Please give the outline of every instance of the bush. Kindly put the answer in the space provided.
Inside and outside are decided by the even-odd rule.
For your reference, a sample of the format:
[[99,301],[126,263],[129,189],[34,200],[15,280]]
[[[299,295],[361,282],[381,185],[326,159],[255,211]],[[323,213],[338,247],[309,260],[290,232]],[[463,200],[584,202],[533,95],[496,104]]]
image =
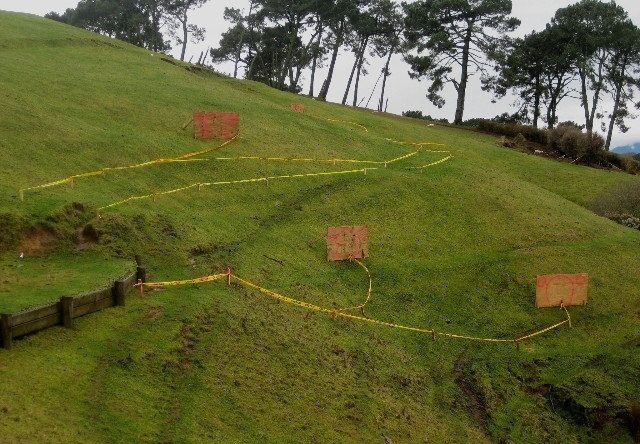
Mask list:
[[0,253],[7,251],[16,246],[19,242],[22,235],[28,228],[30,224],[24,217],[10,213],[0,213]]
[[600,135],[593,133],[591,134],[583,133],[579,127],[572,123],[564,123],[549,131],[548,134],[548,147],[561,154],[574,159],[579,159],[584,163],[589,165],[601,163],[604,158],[604,140]]
[[640,218],[640,183],[633,183],[615,187],[601,194],[593,200],[589,206],[595,213],[615,220],[632,217],[638,219]]
[[485,132],[504,136],[499,145],[512,148],[519,147],[526,147],[525,141],[547,146],[548,150],[554,152],[559,156],[571,159],[575,162],[589,166],[613,167],[632,174],[640,174],[640,159],[622,156],[604,150],[605,141],[600,135],[595,133],[590,134],[582,132],[582,127],[573,122],[565,122],[550,130],[539,129],[532,126],[513,123],[500,123],[495,120],[477,119],[471,119],[464,123],[468,125],[475,125],[478,130]]
[[425,117],[422,112],[422,111],[413,110],[410,110],[402,112],[402,116],[407,117],[421,119],[425,119]]
[[536,128],[532,126],[513,123],[501,123],[490,120],[483,119],[479,119],[477,128],[481,131],[505,136],[513,138],[517,137],[519,133],[528,141],[541,144],[547,144],[547,132],[544,130]]
[[443,123],[447,124],[449,123],[447,119],[443,118],[444,119],[438,119],[434,118],[429,115],[425,116],[423,115],[422,111],[413,110],[410,110],[402,112],[402,116],[407,117],[430,121]]

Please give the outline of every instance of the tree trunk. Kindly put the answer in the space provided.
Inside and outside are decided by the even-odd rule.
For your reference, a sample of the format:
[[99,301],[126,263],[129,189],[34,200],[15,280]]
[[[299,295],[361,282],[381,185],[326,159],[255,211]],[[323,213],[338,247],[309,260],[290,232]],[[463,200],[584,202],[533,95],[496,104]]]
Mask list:
[[336,36],[336,40],[334,43],[333,52],[327,76],[323,84],[320,92],[318,98],[319,100],[326,101],[326,99],[328,92],[333,76],[335,65],[339,50],[342,45],[344,29],[344,18],[340,23]]
[[[234,66],[234,78],[237,78],[238,72],[238,68],[239,64],[242,54],[242,49],[244,45],[244,38],[246,30],[243,23],[243,30],[240,36],[240,40],[239,41],[238,46],[235,57]],[[251,18],[250,17],[252,13],[254,4],[254,0],[250,1],[250,6],[247,18]]]
[[309,97],[314,97],[314,90],[315,76],[317,65],[318,58],[319,54],[318,54],[322,39],[323,31],[323,25],[319,24],[318,40],[314,48],[314,56],[313,56],[311,72],[309,93]]
[[291,73],[293,57],[293,51],[298,35],[299,27],[299,23],[290,23],[289,42],[286,55],[278,83],[280,89],[284,89],[284,85],[287,73]]
[[355,84],[354,89],[353,105],[355,108],[358,104],[357,98],[358,100],[359,81],[361,74],[362,66],[363,64],[369,37],[366,37],[363,44],[360,54],[357,71]]
[[254,79],[255,71],[255,65],[258,58],[260,54],[258,47],[259,46],[263,44],[264,39],[264,35],[262,35],[259,42],[257,46],[255,46],[255,55],[251,60],[251,62],[247,71],[247,73],[245,77],[250,80]]
[[390,61],[395,50],[395,46],[392,46],[389,51],[389,53],[385,65],[383,75],[383,81],[381,89],[381,94],[378,106],[378,111],[382,111],[383,109],[387,77],[389,76],[389,69]]
[[[605,150],[609,151],[611,144],[613,132],[615,125],[616,120],[620,105],[620,101],[624,84],[622,80],[619,80],[616,84],[616,90],[613,111],[611,115],[609,125],[605,146]],[[624,74],[623,74],[626,68],[624,66],[621,70],[621,79]]]
[[540,103],[541,99],[540,80],[540,75],[537,75],[535,81],[534,104],[533,126],[538,129],[538,122],[540,115]]
[[589,128],[593,131],[595,120],[596,113],[599,102],[600,94],[602,91],[604,81],[603,70],[604,65],[605,61],[603,56],[601,56],[599,64],[598,73],[598,81],[596,85],[592,102],[591,112],[589,118]]
[[553,129],[555,122],[555,106],[554,104],[555,98],[553,97],[549,106],[547,110],[547,128],[549,129]]
[[578,70],[581,82],[581,97],[582,105],[585,117],[585,128],[588,134],[592,134],[592,127],[590,123],[590,111],[588,98],[587,81],[587,74],[585,69],[579,68]]
[[346,88],[343,97],[342,101],[342,105],[345,105],[349,94],[352,81],[356,70],[359,63],[360,55],[360,49],[361,45],[359,45],[357,50],[355,54],[356,55],[354,63],[352,67]]
[[181,54],[181,61],[184,61],[186,50],[188,38],[187,14],[186,8],[181,19],[183,34],[183,38]]
[[465,37],[462,58],[461,75],[458,89],[458,93],[454,124],[462,124],[466,97],[466,89],[468,81],[468,70],[470,45],[472,34],[472,28],[473,24],[469,22]]

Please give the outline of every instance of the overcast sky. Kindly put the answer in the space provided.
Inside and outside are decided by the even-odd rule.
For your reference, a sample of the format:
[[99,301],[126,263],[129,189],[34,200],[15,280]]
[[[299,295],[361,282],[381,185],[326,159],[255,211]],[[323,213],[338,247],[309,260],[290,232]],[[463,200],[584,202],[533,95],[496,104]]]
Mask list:
[[[429,102],[424,95],[429,83],[410,79],[408,75],[408,65],[403,62],[401,55],[395,55],[391,65],[392,74],[387,83],[387,95],[389,99],[389,112],[399,113],[405,110],[420,110],[435,117],[445,117],[452,121],[455,109],[455,92],[452,86],[448,86],[444,93],[447,102],[444,108],[438,109]],[[207,39],[198,45],[191,45],[187,51],[187,60],[193,55],[197,58],[201,51],[213,46],[217,46],[220,36],[228,27],[222,16],[225,7],[248,8],[248,0],[211,0],[208,4],[192,13],[194,23],[207,29]],[[513,15],[521,19],[522,25],[514,34],[521,35],[534,30],[542,30],[557,9],[576,2],[576,0],[513,0]],[[480,90],[479,79],[473,78],[467,93],[467,102],[465,110],[465,119],[476,117],[491,117],[506,111],[512,112],[511,99],[506,98],[495,104],[491,103],[492,96]],[[0,0],[0,9],[33,13],[43,15],[52,10],[60,12],[69,7],[75,7],[77,0]],[[329,101],[340,101],[346,84],[353,58],[349,52],[345,50],[339,56],[336,70],[329,94]],[[359,96],[368,98],[380,74],[384,60],[370,58],[367,76],[361,80]],[[560,107],[559,115],[560,121],[573,120],[583,124],[583,114],[577,100],[567,99]],[[640,141],[640,118],[629,122],[631,129],[625,134],[616,132],[612,146],[617,146]],[[618,0],[617,3],[626,9],[635,23],[640,25],[640,0]],[[375,108],[379,91],[379,84],[368,107]],[[232,73],[232,66],[221,65],[217,68],[224,73]],[[325,73],[323,70],[318,77],[316,92],[324,79]]]

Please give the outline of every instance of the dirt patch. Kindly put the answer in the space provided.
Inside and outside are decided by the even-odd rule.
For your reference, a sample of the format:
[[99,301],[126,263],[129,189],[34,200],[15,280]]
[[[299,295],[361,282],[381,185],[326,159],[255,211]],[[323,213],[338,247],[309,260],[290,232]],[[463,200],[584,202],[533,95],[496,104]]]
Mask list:
[[149,306],[147,310],[146,317],[148,320],[153,321],[157,320],[162,314],[164,310],[165,309],[161,306]]
[[29,231],[21,240],[19,246],[20,251],[28,255],[35,254],[42,254],[51,251],[55,246],[57,242],[57,238],[51,230],[42,226],[37,226]]
[[78,229],[76,233],[75,245],[77,250],[84,250],[89,248],[99,243],[99,236],[97,232],[94,227],[90,223],[82,228]]
[[461,354],[456,361],[453,371],[455,382],[465,395],[468,401],[467,406],[469,413],[475,423],[486,433],[489,417],[486,400],[485,396],[479,385],[474,373],[469,367],[466,357]]

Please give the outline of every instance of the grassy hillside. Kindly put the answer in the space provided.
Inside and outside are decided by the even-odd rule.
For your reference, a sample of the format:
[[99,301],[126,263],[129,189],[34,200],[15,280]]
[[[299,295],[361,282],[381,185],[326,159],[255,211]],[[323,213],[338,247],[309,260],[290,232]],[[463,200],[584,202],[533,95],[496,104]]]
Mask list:
[[[77,320],[75,331],[55,328],[17,342],[12,351],[0,350],[0,442],[384,442],[384,436],[396,443],[433,442],[632,442],[640,394],[639,233],[594,215],[583,206],[604,190],[637,177],[545,160],[498,147],[493,137],[308,100],[252,83],[196,71],[140,49],[36,17],[0,13],[0,136],[0,217],[4,224],[0,310],[23,308],[104,279],[128,267],[134,254],[142,255],[152,280],[177,279],[218,272],[230,264],[239,275],[272,290],[326,307],[356,306],[366,296],[366,277],[355,263],[327,263],[324,237],[327,226],[368,224],[371,256],[365,262],[373,275],[373,295],[366,314],[377,319],[463,334],[506,338],[564,319],[561,309],[534,309],[535,275],[556,272],[588,272],[592,279],[589,305],[571,309],[573,328],[562,328],[523,344],[519,352],[513,345],[454,341],[313,314],[241,288],[212,283],[156,291],[116,308]],[[413,151],[413,147],[390,142],[386,139],[447,144],[455,157],[423,170],[413,168],[443,159],[443,154],[426,152],[364,174],[325,176],[210,187],[130,202],[98,212],[99,208],[120,200],[197,183],[361,168],[342,164],[214,160],[221,155],[390,160]],[[70,184],[25,193],[21,202],[18,190],[88,171],[178,156],[218,145],[195,140],[181,128],[194,110],[239,111],[241,118],[241,136],[226,147],[198,156],[205,161],[165,164],[77,179]],[[305,114],[291,113],[289,103],[303,101]],[[81,237],[82,257],[75,254]]]

